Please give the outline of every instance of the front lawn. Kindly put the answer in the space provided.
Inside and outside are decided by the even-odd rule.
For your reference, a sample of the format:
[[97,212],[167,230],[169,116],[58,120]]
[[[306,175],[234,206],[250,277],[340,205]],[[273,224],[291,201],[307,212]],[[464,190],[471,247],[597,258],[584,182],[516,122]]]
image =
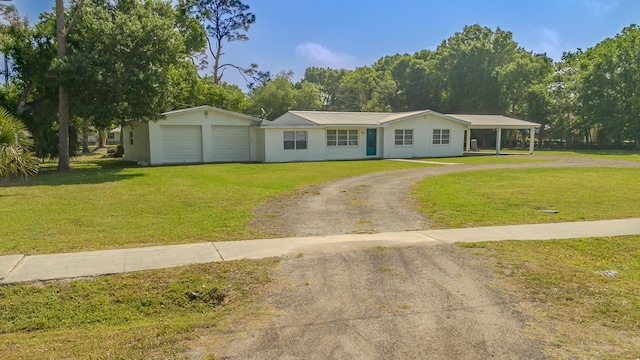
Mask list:
[[45,164],[42,173],[24,183],[9,183],[0,188],[0,255],[50,253],[201,242],[260,238],[265,235],[248,227],[254,209],[260,202],[284,192],[338,178],[379,171],[424,167],[431,165],[386,161],[352,161],[270,164],[216,164],[156,167],[136,167],[117,159],[101,159],[94,156],[79,159],[73,163],[74,170],[66,175],[51,170],[53,165]]
[[[432,226],[438,228],[451,228],[573,221],[596,220],[640,217],[640,168],[534,168],[530,169],[509,169],[455,173],[426,179],[413,190],[422,205],[421,210],[427,218],[432,220]],[[557,214],[544,213],[540,210],[558,210]]]
[[[419,163],[384,161],[352,161],[270,164],[218,164],[158,167],[136,167],[120,160],[88,157],[74,162],[74,172],[63,174],[52,171],[53,164],[45,166],[41,174],[24,183],[4,183],[0,190],[0,255],[15,254],[35,254],[185,243],[263,238],[268,235],[248,227],[257,204],[286,192],[335,179],[370,172],[431,166]],[[640,208],[634,205],[640,202],[639,169],[586,168],[540,168],[464,172],[428,178],[416,189],[415,195],[424,205],[422,210],[435,227],[462,227],[640,217]],[[460,157],[476,164],[507,161],[534,161],[547,156]],[[559,214],[548,214],[538,211],[546,209],[559,210]],[[608,156],[636,156],[612,153]],[[454,158],[441,160],[456,162]]]

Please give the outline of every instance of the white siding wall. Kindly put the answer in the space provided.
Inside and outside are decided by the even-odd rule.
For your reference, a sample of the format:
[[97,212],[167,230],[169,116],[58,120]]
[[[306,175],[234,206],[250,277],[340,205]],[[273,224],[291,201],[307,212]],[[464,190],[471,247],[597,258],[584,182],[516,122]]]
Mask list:
[[[328,160],[343,160],[358,159],[377,158],[381,157],[382,151],[382,132],[379,128],[377,136],[378,147],[376,156],[366,156],[366,128],[343,128],[328,127],[327,129],[323,128],[264,128],[264,162],[271,162],[315,161]],[[358,146],[327,146],[326,133],[328,129],[333,130],[346,129],[357,130],[358,134]],[[284,150],[283,135],[285,131],[308,131],[308,145],[306,150],[290,149]]]
[[254,152],[255,158],[254,156],[255,161],[264,162],[265,160],[265,146],[264,129],[253,127],[251,129],[251,137],[256,140],[251,143],[256,145],[252,148],[252,152]]
[[[265,146],[264,150],[265,158],[265,162],[283,162],[306,161],[312,161],[325,160],[324,155],[324,129],[318,128],[264,128],[264,140]],[[285,150],[283,135],[284,131],[307,131],[307,149],[295,149]]]
[[[133,126],[124,126],[123,133],[124,159],[128,161],[141,162],[145,162],[150,163],[150,153],[149,130],[149,123],[138,123]],[[130,143],[130,133],[133,132],[133,144]]]
[[[337,128],[327,127],[324,131],[324,139],[325,155],[326,159],[331,160],[358,159],[367,158],[366,153],[366,128]],[[326,130],[357,130],[358,138],[358,146],[327,146],[326,141]],[[375,156],[371,157],[375,159]]]
[[[392,123],[385,129],[384,144],[384,158],[391,158],[437,157],[453,156],[459,156],[463,155],[464,132],[467,127],[463,124],[446,119],[431,115],[426,115]],[[413,145],[395,145],[395,129],[408,129],[413,130]],[[432,142],[433,129],[450,129],[450,145],[433,145]]]
[[[429,143],[431,147],[430,151],[431,157],[441,157],[462,156],[464,153],[464,139],[467,126],[463,124],[438,117],[432,115],[428,115],[431,125],[431,130],[429,134]],[[432,139],[433,129],[450,129],[450,145],[432,145]]]

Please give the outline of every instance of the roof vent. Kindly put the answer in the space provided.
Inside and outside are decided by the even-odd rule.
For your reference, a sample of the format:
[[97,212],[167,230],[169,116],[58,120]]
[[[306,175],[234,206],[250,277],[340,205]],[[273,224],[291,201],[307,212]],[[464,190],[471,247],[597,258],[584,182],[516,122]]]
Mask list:
[[208,117],[208,111],[204,111],[204,116],[207,117]]

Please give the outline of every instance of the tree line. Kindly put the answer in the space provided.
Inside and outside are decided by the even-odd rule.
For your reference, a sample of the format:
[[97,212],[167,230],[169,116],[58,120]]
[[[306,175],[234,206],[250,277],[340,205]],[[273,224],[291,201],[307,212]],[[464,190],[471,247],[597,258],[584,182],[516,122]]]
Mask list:
[[371,65],[349,70],[311,67],[307,69],[299,82],[291,82],[291,73],[281,73],[249,94],[248,111],[257,114],[259,109],[270,109],[269,118],[274,118],[291,109],[305,110],[358,111],[404,111],[430,109],[443,113],[474,114],[500,114],[540,123],[539,141],[553,139],[601,148],[640,148],[640,29],[635,24],[625,28],[615,38],[609,38],[589,49],[564,53],[561,61],[555,62],[544,54],[538,54],[520,47],[513,39],[511,32],[471,24],[442,42],[435,50],[424,50],[411,54],[399,54],[383,57]]
[[[435,50],[422,50],[415,53],[384,56],[373,64],[351,70],[309,67],[297,82],[290,71],[272,75],[253,64],[224,63],[224,45],[231,41],[247,41],[249,28],[257,19],[240,0],[82,0],[72,2],[59,13],[45,11],[33,25],[9,5],[1,5],[2,25],[0,48],[5,60],[4,83],[0,88],[0,105],[25,123],[34,139],[34,150],[39,158],[58,158],[60,151],[60,88],[64,87],[68,100],[69,154],[88,149],[85,139],[90,128],[101,131],[139,121],[156,120],[163,111],[207,104],[272,120],[290,110],[368,111],[405,111],[425,109],[446,113],[502,114],[541,123],[540,138],[563,139],[601,146],[640,146],[640,43],[638,27],[632,24],[615,37],[607,39],[589,49],[565,53],[561,61],[555,62],[545,55],[526,50],[515,42],[511,32],[471,24],[442,42]],[[239,71],[247,82],[248,92],[224,81],[224,71]],[[60,42],[59,21],[62,16],[65,31],[65,56],[59,56]]]

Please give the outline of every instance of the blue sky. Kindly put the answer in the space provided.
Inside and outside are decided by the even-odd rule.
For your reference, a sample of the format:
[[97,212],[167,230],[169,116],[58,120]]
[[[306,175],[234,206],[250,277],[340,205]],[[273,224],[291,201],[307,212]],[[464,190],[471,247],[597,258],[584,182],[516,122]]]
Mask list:
[[[293,70],[295,79],[301,77],[307,67],[314,66],[352,69],[358,66],[370,65],[382,56],[400,53],[412,53],[425,49],[433,50],[444,40],[463,29],[464,25],[478,24],[512,32],[515,41],[527,50],[546,54],[557,61],[563,52],[592,47],[607,37],[613,37],[625,27],[633,23],[640,24],[640,0],[448,0],[444,1],[406,0],[387,1],[371,0],[364,2],[352,0],[242,0],[256,16],[256,21],[248,32],[250,41],[226,44],[224,60],[242,66],[256,63],[263,69],[275,74],[281,71]],[[53,8],[55,0],[13,0],[20,13],[36,21],[39,13]],[[241,79],[229,69],[223,80],[241,85]]]

